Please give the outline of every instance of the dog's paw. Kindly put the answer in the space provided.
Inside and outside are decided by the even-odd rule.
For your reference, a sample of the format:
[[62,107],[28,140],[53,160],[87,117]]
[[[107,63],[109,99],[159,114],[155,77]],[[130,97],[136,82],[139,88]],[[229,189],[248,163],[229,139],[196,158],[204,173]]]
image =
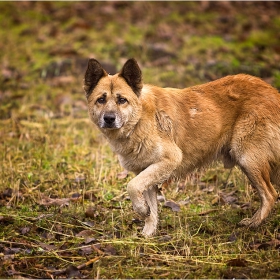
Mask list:
[[259,226],[261,222],[261,220],[256,218],[255,217],[254,215],[252,218],[244,218],[244,219],[240,221],[238,225],[247,227],[251,228],[255,228]]
[[150,217],[148,217],[145,222],[145,225],[143,229],[142,233],[146,238],[151,237],[154,235],[155,235],[157,228],[157,222],[156,222],[152,220],[148,218]]
[[132,202],[133,208],[136,213],[142,217],[140,218],[145,218],[150,215],[150,208],[143,194],[145,191],[145,189],[143,190],[136,187],[135,188],[135,184],[133,184],[133,179],[128,185],[128,192],[130,196],[130,198]]
[[157,229],[156,227],[152,225],[148,225],[146,224],[143,229],[142,233],[144,236],[144,237],[148,238],[153,236],[154,235],[155,235]]
[[133,206],[133,208],[136,213],[142,217],[140,218],[144,218],[143,219],[149,216],[150,214],[150,208],[147,204],[146,202],[140,203],[135,203],[134,201]]

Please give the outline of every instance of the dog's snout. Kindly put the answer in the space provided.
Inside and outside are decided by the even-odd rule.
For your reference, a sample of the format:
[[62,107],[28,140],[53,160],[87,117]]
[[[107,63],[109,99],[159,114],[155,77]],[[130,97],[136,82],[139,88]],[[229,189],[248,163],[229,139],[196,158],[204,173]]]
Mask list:
[[103,118],[106,124],[110,124],[109,125],[114,123],[116,119],[116,117],[114,113],[109,113],[105,114]]
[[119,115],[118,112],[114,111],[106,111],[108,112],[104,112],[104,113],[99,120],[98,125],[99,123],[100,128],[111,129],[119,129],[122,125],[123,124]]

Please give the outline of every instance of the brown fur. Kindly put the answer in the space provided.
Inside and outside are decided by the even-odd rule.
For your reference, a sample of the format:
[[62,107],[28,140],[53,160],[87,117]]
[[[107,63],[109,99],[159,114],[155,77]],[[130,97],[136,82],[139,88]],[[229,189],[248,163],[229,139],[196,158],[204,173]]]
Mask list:
[[141,70],[134,59],[127,60],[120,73],[113,76],[108,75],[99,63],[91,58],[85,77],[84,87],[88,102],[89,116],[105,136],[118,156],[123,167],[137,175],[128,183],[128,191],[135,211],[145,218],[144,235],[149,236],[155,233],[157,225],[157,201],[156,196],[157,186],[170,178],[179,178],[196,169],[210,163],[215,160],[222,160],[225,166],[230,168],[237,164],[247,176],[251,183],[258,191],[262,204],[252,218],[248,218],[241,221],[242,225],[256,227],[267,217],[273,206],[277,197],[277,193],[271,183],[280,186],[280,95],[278,91],[260,79],[252,76],[241,74],[227,77],[201,85],[183,89],[165,88],[142,84]]

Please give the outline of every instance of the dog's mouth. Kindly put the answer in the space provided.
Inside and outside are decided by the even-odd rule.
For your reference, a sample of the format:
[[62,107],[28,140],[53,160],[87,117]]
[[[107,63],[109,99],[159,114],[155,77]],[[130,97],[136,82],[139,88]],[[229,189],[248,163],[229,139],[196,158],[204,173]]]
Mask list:
[[100,128],[112,130],[121,128],[113,124],[102,124],[101,123]]

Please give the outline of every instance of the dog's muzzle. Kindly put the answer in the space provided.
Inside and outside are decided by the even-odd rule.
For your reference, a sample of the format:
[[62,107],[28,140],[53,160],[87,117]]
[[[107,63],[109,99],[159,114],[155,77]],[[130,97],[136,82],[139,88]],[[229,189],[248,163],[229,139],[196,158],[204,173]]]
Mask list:
[[119,122],[117,116],[114,112],[109,112],[104,114],[100,121],[100,127],[103,128],[111,128],[116,129],[120,127],[119,124]]
[[108,114],[104,114],[103,119],[106,125],[112,126],[114,123],[116,119],[116,117],[114,113],[106,113]]

